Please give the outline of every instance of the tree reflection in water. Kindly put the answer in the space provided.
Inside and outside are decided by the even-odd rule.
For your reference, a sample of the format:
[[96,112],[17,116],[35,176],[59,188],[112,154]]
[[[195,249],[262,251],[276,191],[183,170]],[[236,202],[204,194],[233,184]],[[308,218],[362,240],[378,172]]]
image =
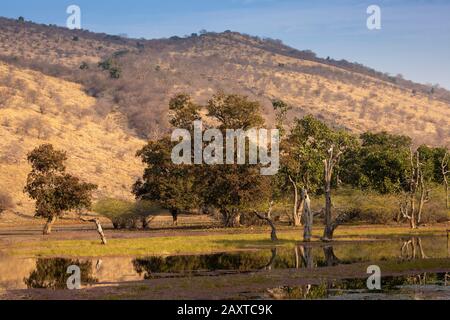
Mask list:
[[428,258],[425,253],[423,249],[422,242],[420,237],[412,237],[412,238],[404,242],[401,248],[401,253],[400,257],[403,259],[407,260],[420,259],[426,259]]
[[66,272],[69,266],[74,265],[80,267],[82,284],[91,284],[99,281],[91,275],[93,270],[91,261],[84,261],[59,258],[53,258],[51,259],[38,259],[36,262],[36,269],[29,274],[28,278],[24,278],[24,282],[29,289],[67,289],[67,281],[71,274]]

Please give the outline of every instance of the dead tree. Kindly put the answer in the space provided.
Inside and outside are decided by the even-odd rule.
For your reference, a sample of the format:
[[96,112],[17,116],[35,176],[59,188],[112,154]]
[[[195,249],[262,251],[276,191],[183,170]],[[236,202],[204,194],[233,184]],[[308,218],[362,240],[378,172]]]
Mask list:
[[413,237],[409,240],[404,242],[401,248],[401,258],[408,260],[417,259],[426,259],[428,258],[425,253],[423,249],[422,243],[420,237]]
[[447,177],[450,172],[449,169],[449,154],[450,153],[446,152],[442,160],[441,165],[441,172],[443,176],[444,188],[445,188],[446,204],[446,208],[448,209],[450,208],[449,199],[449,194],[448,177]]
[[340,222],[345,217],[343,217],[338,221],[337,219],[333,222],[332,212],[331,189],[331,180],[333,176],[333,171],[341,156],[343,152],[340,150],[336,152],[334,146],[332,146],[328,152],[328,158],[323,161],[325,169],[324,174],[324,180],[325,202],[325,229],[323,233],[322,241],[328,242],[332,240],[334,231],[337,227]]
[[[426,185],[422,167],[423,165],[420,161],[420,155],[418,151],[414,153],[410,150],[410,174],[408,191],[404,195],[403,201],[400,202],[400,213],[403,218],[409,220],[411,229],[417,229],[421,222],[424,205],[429,201],[429,190]],[[417,198],[419,198],[419,201],[417,205]]]
[[302,200],[304,204],[303,207],[304,232],[304,241],[307,242],[311,241],[312,235],[313,220],[314,216],[311,210],[311,203],[307,190],[303,189],[302,192]]
[[84,222],[88,222],[95,223],[97,231],[101,239],[102,244],[105,245],[107,244],[107,241],[103,231],[103,229],[99,220],[100,219],[94,218],[89,219],[85,218],[82,218],[81,216],[80,220]]
[[266,215],[263,215],[259,213],[255,210],[254,212],[256,216],[260,219],[265,221],[270,225],[271,229],[271,239],[273,242],[278,241],[276,226],[271,218],[269,218],[271,214],[273,204],[273,200],[270,204],[268,212]]
[[293,185],[294,193],[294,201],[293,214],[292,219],[294,226],[301,226],[301,214],[303,210],[303,206],[304,202],[302,197],[299,197],[299,191],[296,183],[289,174],[289,179],[292,185]]

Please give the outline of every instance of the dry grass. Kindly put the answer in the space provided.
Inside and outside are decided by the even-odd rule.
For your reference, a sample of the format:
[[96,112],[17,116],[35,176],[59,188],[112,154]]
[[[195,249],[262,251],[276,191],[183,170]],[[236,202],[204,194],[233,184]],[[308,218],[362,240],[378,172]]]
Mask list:
[[[26,180],[26,176],[30,169],[26,161],[26,153],[43,143],[51,143],[69,153],[68,170],[86,180],[99,185],[98,197],[107,196],[130,198],[131,185],[142,172],[141,164],[135,157],[135,153],[144,143],[109,117],[105,119],[98,117],[93,109],[96,100],[87,96],[79,85],[43,75],[39,73],[15,68],[0,63],[0,93],[9,90],[11,94],[7,102],[0,110],[0,119],[4,120],[0,125],[0,149],[1,153],[0,180],[0,189],[9,191],[15,202],[19,204],[17,209],[22,212],[31,213],[30,201],[21,193]],[[23,90],[18,90],[15,86],[11,87],[5,79],[11,79],[13,83],[21,83]],[[30,99],[28,92],[38,92],[36,99]]]

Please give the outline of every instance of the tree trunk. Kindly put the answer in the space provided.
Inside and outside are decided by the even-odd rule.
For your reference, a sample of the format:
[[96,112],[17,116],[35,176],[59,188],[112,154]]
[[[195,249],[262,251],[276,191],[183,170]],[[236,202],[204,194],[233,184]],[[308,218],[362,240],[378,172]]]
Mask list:
[[304,227],[304,241],[307,242],[311,241],[312,236],[313,218],[314,218],[310,205],[311,204],[309,196],[307,190],[304,189],[302,192],[302,197],[304,205],[303,213]]
[[446,208],[449,209],[450,209],[449,198],[449,188],[447,179],[444,180],[445,184],[445,188],[446,200]]
[[294,199],[293,214],[292,219],[294,226],[301,226],[301,215],[303,208],[303,202],[301,198],[299,202],[299,195],[298,188],[295,182],[292,178],[293,177],[289,176],[289,179],[293,186],[294,192]]
[[325,259],[326,262],[328,266],[335,266],[339,264],[339,259],[335,256],[333,247],[331,246],[327,246],[323,248]]
[[307,245],[308,246],[300,246],[298,247],[301,253],[302,261],[306,269],[310,269],[314,268],[314,260],[313,251],[311,246]]
[[107,241],[102,227],[99,219],[95,218],[91,219],[82,218],[81,216],[80,220],[84,222],[91,222],[95,224],[96,226],[97,233],[99,234],[102,244],[105,245],[107,244]]
[[270,205],[269,211],[267,215],[265,216],[262,215],[256,211],[254,211],[255,214],[259,219],[267,221],[271,228],[271,240],[274,242],[278,241],[277,232],[276,227],[274,223],[271,219],[266,216],[271,214],[270,213],[272,209],[273,201]]
[[449,154],[450,153],[446,152],[442,160],[441,165],[441,172],[443,176],[444,185],[445,189],[446,201],[446,208],[449,209],[449,191],[448,180],[447,176],[450,172],[448,169],[449,169],[449,160],[446,159],[449,158]]
[[52,216],[50,217],[49,217],[44,227],[43,231],[43,235],[50,235],[52,231],[53,224],[56,222],[57,218],[56,216]]
[[173,220],[173,225],[176,226],[178,225],[178,219],[179,211],[176,209],[172,209],[170,212],[172,216]]
[[272,252],[271,258],[267,265],[262,268],[262,270],[272,270],[273,266],[277,256],[277,248],[273,248],[271,251],[271,254]]
[[224,227],[229,228],[237,228],[241,226],[241,213],[234,209],[231,212],[227,210],[221,210],[222,218],[223,219]]
[[324,181],[325,186],[324,190],[325,194],[325,228],[323,237],[323,241],[331,241],[333,237],[332,218],[332,211],[331,188],[331,184],[332,170],[331,163],[325,160],[324,163],[325,167],[324,176],[325,176]]
[[151,217],[143,217],[142,220],[142,226],[144,230],[148,230],[150,227],[150,223],[156,218],[153,216],[149,216]]

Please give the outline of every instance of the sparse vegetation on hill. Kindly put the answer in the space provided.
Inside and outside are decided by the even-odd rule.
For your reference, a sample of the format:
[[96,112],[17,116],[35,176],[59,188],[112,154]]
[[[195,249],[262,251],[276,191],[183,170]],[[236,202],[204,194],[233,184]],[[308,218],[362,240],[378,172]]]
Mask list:
[[[152,138],[166,131],[169,126],[167,118],[169,97],[184,92],[191,94],[196,102],[204,103],[212,92],[222,90],[246,95],[261,102],[263,106],[263,113],[268,123],[273,123],[274,119],[271,103],[272,99],[281,98],[293,107],[289,115],[290,120],[310,113],[332,126],[347,128],[357,133],[382,130],[399,134],[408,132],[416,146],[421,144],[444,145],[450,143],[448,133],[450,129],[449,92],[435,86],[419,85],[406,80],[399,76],[394,77],[380,73],[358,64],[319,58],[309,51],[299,51],[284,45],[279,41],[248,36],[233,32],[216,33],[206,32],[184,38],[174,38],[158,40],[136,40],[53,27],[2,19],[0,25],[6,25],[0,32],[0,45],[6,49],[6,56],[1,58],[11,64],[23,66],[83,84],[85,92],[97,99],[96,109],[101,113],[110,111],[116,106],[125,117],[129,127],[136,130],[138,135],[145,138]],[[96,64],[114,59],[114,68],[105,73]],[[58,53],[58,58],[48,57],[47,52]],[[37,47],[29,47],[27,43],[37,43]],[[45,56],[41,43],[45,43]],[[75,35],[80,41],[71,40]],[[17,40],[11,45],[12,37]],[[23,36],[17,38],[17,32]]]
[[0,63],[0,95],[4,102],[0,104],[0,178],[0,190],[7,190],[18,204],[17,210],[31,215],[33,210],[31,201],[22,193],[29,167],[26,161],[26,154],[42,143],[50,143],[59,149],[67,150],[69,154],[67,165],[69,171],[100,186],[95,193],[95,198],[116,197],[131,199],[130,189],[136,178],[140,173],[142,166],[135,156],[136,151],[146,143],[135,137],[127,127],[126,122],[120,112],[111,111],[109,104],[106,111],[96,104],[96,100],[85,93],[80,85],[45,75],[41,73],[22,69]]
[[4,211],[10,209],[12,209],[14,206],[13,201],[10,195],[4,191],[1,191],[0,194],[0,214]]

